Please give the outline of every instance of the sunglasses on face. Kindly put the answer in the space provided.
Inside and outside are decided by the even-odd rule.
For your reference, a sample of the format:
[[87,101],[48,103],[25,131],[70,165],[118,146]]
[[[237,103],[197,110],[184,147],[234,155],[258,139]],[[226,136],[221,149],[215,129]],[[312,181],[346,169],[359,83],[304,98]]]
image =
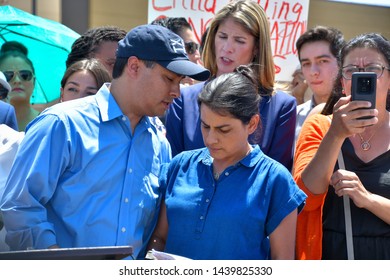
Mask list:
[[187,54],[193,55],[191,54],[194,54],[199,48],[199,44],[198,44],[194,42],[187,42],[185,43],[185,47]]
[[33,73],[29,70],[23,70],[19,71],[3,71],[3,72],[5,76],[7,81],[9,82],[14,79],[15,75],[17,74],[20,80],[21,79],[23,81],[29,81],[34,77]]

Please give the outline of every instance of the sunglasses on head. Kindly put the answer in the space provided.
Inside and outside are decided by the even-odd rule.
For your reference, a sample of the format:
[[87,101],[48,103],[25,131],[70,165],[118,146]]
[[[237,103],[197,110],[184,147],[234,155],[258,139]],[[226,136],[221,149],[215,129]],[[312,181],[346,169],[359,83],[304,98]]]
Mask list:
[[7,81],[10,82],[13,78],[14,80],[15,75],[18,74],[19,78],[24,81],[30,81],[33,77],[34,76],[32,72],[29,70],[22,70],[20,71],[3,71],[3,72],[5,76]]
[[198,44],[194,42],[187,42],[185,43],[185,47],[187,54],[193,55],[191,54],[194,54],[199,48],[199,44]]

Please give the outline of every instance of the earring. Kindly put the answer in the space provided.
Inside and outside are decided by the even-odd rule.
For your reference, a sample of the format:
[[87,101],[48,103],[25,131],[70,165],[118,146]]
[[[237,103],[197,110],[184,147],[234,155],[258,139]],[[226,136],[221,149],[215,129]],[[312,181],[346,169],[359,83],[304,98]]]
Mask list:
[[345,93],[345,89],[343,87],[342,89],[342,95],[347,95]]

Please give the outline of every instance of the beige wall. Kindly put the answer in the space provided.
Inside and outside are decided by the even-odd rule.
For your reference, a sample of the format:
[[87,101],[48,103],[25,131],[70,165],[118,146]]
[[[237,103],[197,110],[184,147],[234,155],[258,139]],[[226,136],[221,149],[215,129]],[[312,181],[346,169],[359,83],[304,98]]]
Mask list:
[[[326,25],[335,27],[341,30],[347,40],[359,34],[367,32],[377,32],[381,33],[390,40],[390,8],[362,5],[346,4],[326,1],[324,0],[310,0],[309,11],[308,28],[312,27],[316,25]],[[371,0],[367,0],[368,4]]]
[[[316,25],[327,25],[339,28],[344,34],[347,39],[364,32],[379,32],[390,39],[390,8],[361,5],[346,4],[321,0],[310,0],[308,26],[309,28]],[[115,25],[128,30],[138,25],[147,23],[148,0],[90,0],[90,10],[89,27],[95,27],[105,25]],[[61,0],[37,0],[37,15],[55,20],[60,21],[61,10]],[[26,11],[31,12],[32,0],[0,0],[2,4],[8,3]]]
[[[61,12],[60,8],[61,0],[36,0],[37,4],[36,6],[37,12],[36,14],[42,17],[56,21],[61,21]],[[0,3],[3,5],[10,5],[27,12],[32,13],[32,0],[1,0]]]
[[90,0],[90,27],[95,27],[105,25],[115,25],[124,29],[127,31],[136,26],[147,23],[148,0],[113,0],[109,1],[105,0]]
[[[308,28],[312,27],[316,25],[326,25],[333,26],[341,30],[347,39],[364,32],[379,32],[390,39],[390,8],[361,5],[346,4],[321,0],[310,0],[309,11]],[[109,1],[105,0],[90,0],[91,7],[90,26],[93,27],[109,24],[116,25],[126,30],[129,30],[137,25],[147,23],[147,16],[148,0],[114,0]]]

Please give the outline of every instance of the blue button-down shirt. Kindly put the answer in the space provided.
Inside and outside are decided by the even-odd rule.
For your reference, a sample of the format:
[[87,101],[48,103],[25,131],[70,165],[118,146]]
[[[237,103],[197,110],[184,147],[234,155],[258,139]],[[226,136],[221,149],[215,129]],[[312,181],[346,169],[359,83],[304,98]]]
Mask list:
[[289,171],[279,163],[265,155],[256,144],[251,153],[235,165],[224,170],[216,182],[212,174],[212,159],[207,148],[184,152],[176,156],[161,174],[161,184],[165,186],[167,190],[165,200],[169,227],[165,250],[170,253],[180,255],[194,259],[268,259],[270,252],[269,235],[276,229],[283,219],[295,209],[303,207],[306,196],[295,183]]
[[130,245],[134,247],[134,254],[136,257],[147,242],[155,222],[161,193],[158,183],[160,165],[170,161],[171,155],[170,146],[166,139],[150,122],[148,117],[142,117],[132,135],[130,121],[121,111],[105,84],[96,95],[56,105],[44,112],[31,123],[20,147],[8,179],[1,207],[7,232],[6,240],[11,249],[46,248],[56,243],[61,247],[81,247]]
[[[281,91],[277,91],[271,96],[262,96],[259,108],[261,123],[258,128],[249,138],[250,144],[258,144],[263,152],[267,155],[284,165],[287,169],[291,170],[293,161],[293,149],[296,118],[296,102],[295,98]],[[165,124],[167,132],[167,137],[171,145],[173,156],[177,155],[179,152],[205,147],[201,133],[200,116],[200,112],[197,100],[199,94],[203,88],[205,83],[201,82],[190,86],[181,88],[181,96],[174,100],[167,112]]]

